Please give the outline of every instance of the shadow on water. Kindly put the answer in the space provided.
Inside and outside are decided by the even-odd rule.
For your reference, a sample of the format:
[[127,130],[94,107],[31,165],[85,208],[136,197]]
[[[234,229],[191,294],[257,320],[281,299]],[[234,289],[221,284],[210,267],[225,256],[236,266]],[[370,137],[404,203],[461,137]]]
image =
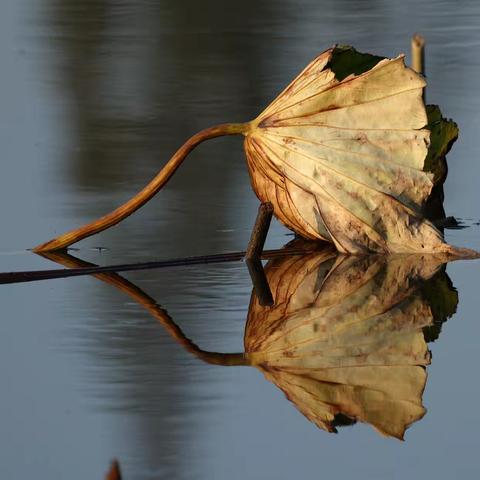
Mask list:
[[[338,427],[359,422],[370,424],[382,435],[403,439],[405,430],[425,415],[422,397],[427,379],[426,367],[432,359],[426,343],[437,339],[443,323],[457,310],[458,296],[445,270],[442,257],[417,255],[350,257],[341,256],[328,247],[300,255],[286,256],[273,259],[266,264],[265,272],[274,300],[274,306],[263,306],[254,290],[251,297],[244,335],[244,353],[222,353],[205,351],[188,338],[163,308],[150,296],[130,281],[113,272],[94,274],[96,278],[117,288],[143,307],[158,321],[174,340],[202,361],[220,366],[252,366],[264,373],[266,379],[275,384],[307,419],[328,432],[337,432]],[[45,257],[69,268],[79,268],[93,265],[65,253],[48,253]]]

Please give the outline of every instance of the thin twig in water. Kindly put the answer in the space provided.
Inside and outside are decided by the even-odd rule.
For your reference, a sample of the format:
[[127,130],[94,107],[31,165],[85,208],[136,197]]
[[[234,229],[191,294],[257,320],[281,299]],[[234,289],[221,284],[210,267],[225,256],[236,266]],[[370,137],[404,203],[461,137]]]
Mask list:
[[[56,269],[12,272],[6,272],[0,273],[0,284],[19,283],[52,279],[72,277],[100,273],[155,269],[173,267],[217,263],[222,263],[242,260],[245,256],[245,251],[220,254],[188,257],[139,263],[123,264],[107,266],[97,266],[67,269]],[[305,253],[305,249],[292,248],[294,249],[284,249],[264,251],[262,255],[264,259],[286,255],[293,255]]]

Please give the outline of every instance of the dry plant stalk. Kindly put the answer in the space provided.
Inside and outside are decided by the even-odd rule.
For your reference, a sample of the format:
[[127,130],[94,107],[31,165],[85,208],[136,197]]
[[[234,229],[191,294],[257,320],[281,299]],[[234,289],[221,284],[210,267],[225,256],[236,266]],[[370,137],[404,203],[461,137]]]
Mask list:
[[122,480],[122,476],[119,463],[115,458],[111,463],[110,467],[105,477],[105,480]]
[[261,202],[272,202],[275,216],[289,228],[304,238],[332,242],[340,252],[349,254],[415,252],[446,252],[456,255],[467,255],[472,253],[455,249],[444,243],[442,234],[425,218],[422,209],[434,186],[434,174],[426,170],[426,159],[432,156],[427,114],[422,98],[425,79],[405,66],[403,56],[389,59],[359,53],[350,47],[333,47],[318,56],[292,82],[255,120],[242,124],[227,124],[207,129],[195,135],[182,146],[154,179],[140,193],[108,215],[36,247],[33,251],[40,252],[64,248],[75,242],[113,226],[134,212],[155,195],[168,180],[191,150],[204,140],[223,135],[241,134],[245,136],[245,151],[253,188]]
[[412,64],[412,69],[420,74],[425,75],[425,40],[420,34],[415,34],[412,38],[411,42]]

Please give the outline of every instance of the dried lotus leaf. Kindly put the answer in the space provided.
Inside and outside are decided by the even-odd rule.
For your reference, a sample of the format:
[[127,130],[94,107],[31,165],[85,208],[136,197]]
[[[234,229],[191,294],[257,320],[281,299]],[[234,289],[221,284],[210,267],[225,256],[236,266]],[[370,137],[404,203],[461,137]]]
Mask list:
[[244,147],[253,188],[261,201],[272,203],[276,217],[289,228],[304,238],[332,242],[339,252],[351,254],[382,253],[447,253],[457,257],[477,257],[478,253],[446,245],[442,234],[428,218],[437,219],[444,217],[441,186],[446,174],[445,154],[458,134],[456,124],[443,119],[437,107],[425,107],[422,97],[425,82],[424,78],[405,66],[403,56],[391,59],[360,53],[348,46],[336,46],[322,53],[309,64],[257,118],[250,122],[218,125],[199,132],[188,140],[144,189],[126,203],[107,215],[34,248],[38,252],[60,249],[114,225],[130,215],[154,196],[168,181],[189,153],[202,141],[224,135],[245,135]]
[[[306,238],[331,241],[341,253],[388,252],[425,252],[448,251],[441,234],[422,214],[422,209],[432,190],[433,174],[425,171],[425,160],[429,152],[430,134],[427,115],[422,97],[425,80],[406,66],[402,56],[392,60],[361,54],[348,47],[334,47],[321,55],[306,68],[253,123],[245,138],[245,149],[254,189],[262,201],[270,201],[278,218],[288,227]],[[352,65],[352,74],[346,75],[345,55]],[[290,200],[289,210],[285,208],[285,196]],[[277,195],[280,187],[283,195]],[[359,58],[358,66],[353,60]]]

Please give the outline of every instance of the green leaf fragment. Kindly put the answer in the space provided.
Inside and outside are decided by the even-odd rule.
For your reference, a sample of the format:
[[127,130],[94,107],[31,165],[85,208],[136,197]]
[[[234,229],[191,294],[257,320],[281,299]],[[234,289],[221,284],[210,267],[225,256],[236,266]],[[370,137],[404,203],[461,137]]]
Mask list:
[[447,173],[447,165],[445,157],[452,145],[458,137],[459,131],[457,124],[450,119],[445,119],[442,115],[440,108],[436,105],[427,105],[426,108],[428,120],[427,128],[431,131],[430,140],[430,144],[425,162],[424,171],[434,173],[434,184],[443,183]]
[[386,57],[382,57],[359,52],[352,47],[347,45],[341,45],[334,48],[332,56],[327,66],[334,73],[337,80],[341,81],[350,75],[359,75],[370,70],[382,60]]

